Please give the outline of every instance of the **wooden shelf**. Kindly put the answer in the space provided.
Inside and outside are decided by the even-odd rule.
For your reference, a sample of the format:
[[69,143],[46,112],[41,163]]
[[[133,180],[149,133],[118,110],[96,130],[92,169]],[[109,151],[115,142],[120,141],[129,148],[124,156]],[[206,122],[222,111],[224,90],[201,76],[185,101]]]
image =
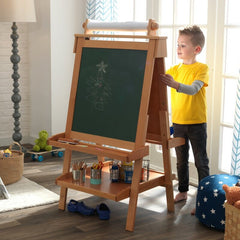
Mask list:
[[[73,189],[91,194],[116,201],[120,201],[124,199],[129,197],[130,195],[131,184],[123,183],[122,182],[112,183],[110,179],[109,167],[106,163],[102,170],[102,174],[101,183],[96,185],[90,183],[90,168],[87,168],[86,172],[86,176],[85,183],[80,184],[78,183],[74,183],[72,179],[72,173],[70,172],[66,174],[62,175],[56,179],[56,184],[60,186]],[[149,181],[145,182],[140,182],[140,187],[139,193],[145,191],[157,186],[164,186],[164,175],[161,173],[153,171],[149,171]]]
[[144,146],[140,147],[136,150],[133,151],[129,150],[122,150],[114,148],[106,147],[99,145],[89,144],[72,140],[69,143],[69,139],[65,137],[65,133],[61,133],[53,136],[48,139],[48,144],[56,147],[63,148],[75,151],[83,152],[85,153],[94,155],[107,157],[112,159],[116,159],[121,161],[130,162],[137,159],[140,159],[148,155],[149,155],[149,146]]

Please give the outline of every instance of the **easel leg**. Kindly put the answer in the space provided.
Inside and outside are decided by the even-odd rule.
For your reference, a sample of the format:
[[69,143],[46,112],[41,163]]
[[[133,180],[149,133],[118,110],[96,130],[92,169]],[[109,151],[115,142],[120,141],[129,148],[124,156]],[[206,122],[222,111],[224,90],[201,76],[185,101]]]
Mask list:
[[167,207],[169,212],[174,212],[175,210],[174,204],[173,189],[172,178],[172,174],[170,170],[169,172],[169,168],[172,166],[169,166],[169,162],[171,161],[169,150],[163,150],[164,167],[165,177],[166,196],[167,200]]
[[168,140],[170,137],[170,133],[168,119],[168,112],[166,111],[160,111],[159,113],[160,121],[162,124],[160,125],[161,131],[162,144],[163,158],[164,167],[165,181],[166,193],[167,203],[167,207],[169,212],[174,212],[174,202],[173,193],[172,174],[171,163],[170,150],[168,147]]
[[68,188],[62,187],[61,186],[60,194],[60,198],[59,202],[58,207],[60,210],[65,210],[66,205],[66,201],[67,193]]
[[139,191],[139,185],[141,176],[142,166],[142,159],[138,160],[136,160],[134,166],[134,170],[132,180],[129,203],[128,212],[126,226],[126,230],[129,231],[133,231],[134,229],[135,220],[136,214],[137,203]]
[[[65,174],[69,172],[70,168],[72,154],[72,150],[66,149],[65,151],[63,167],[63,174]],[[60,196],[60,198],[58,208],[62,210],[65,210],[66,205],[67,193],[68,188],[64,187],[61,187]]]

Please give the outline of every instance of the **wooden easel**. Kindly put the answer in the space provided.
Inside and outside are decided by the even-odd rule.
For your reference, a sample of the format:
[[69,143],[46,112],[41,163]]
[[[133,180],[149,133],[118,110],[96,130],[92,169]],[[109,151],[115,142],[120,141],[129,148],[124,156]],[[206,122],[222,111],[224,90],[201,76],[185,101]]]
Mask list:
[[[165,72],[164,67],[164,57],[166,57],[166,37],[156,37],[157,24],[150,19],[147,29],[148,36],[138,36],[114,35],[114,38],[125,38],[138,40],[143,38],[146,42],[118,41],[91,40],[95,37],[108,38],[112,38],[113,36],[98,34],[92,34],[91,30],[87,29],[88,19],[83,26],[85,30],[85,34],[79,34],[75,35],[74,51],[76,54],[66,127],[66,132],[52,136],[48,141],[48,144],[66,149],[64,158],[63,169],[63,174],[56,179],[56,183],[61,186],[59,209],[65,210],[66,205],[67,189],[69,188],[77,190],[116,201],[119,201],[129,197],[129,205],[126,226],[126,230],[133,231],[135,220],[138,194],[149,189],[159,186],[164,186],[166,189],[167,205],[168,211],[173,212],[174,210],[173,189],[172,180],[174,176],[171,169],[170,154],[170,148],[183,144],[184,140],[176,138],[170,138],[166,86],[159,81],[159,74]],[[98,49],[96,50],[115,49],[120,52],[126,49],[135,50],[139,50],[147,53],[138,119],[135,140],[129,140],[119,137],[115,138],[99,134],[96,135],[91,132],[82,131],[80,126],[75,127],[76,107],[78,103],[78,82],[82,75],[82,69],[79,67],[83,65],[84,51],[89,48]],[[119,183],[111,183],[109,179],[109,162],[105,161],[105,165],[102,171],[102,183],[99,185],[90,185],[89,174],[90,169],[87,169],[87,175],[85,184],[76,184],[72,183],[72,175],[70,168],[72,151],[77,151],[92,154],[97,156],[100,161],[106,157],[127,162],[135,161],[134,166],[134,170],[131,184]],[[142,167],[142,159],[149,154],[149,148],[146,144],[146,142],[162,145],[164,166],[164,173],[150,171],[150,177],[148,182],[140,182]]]

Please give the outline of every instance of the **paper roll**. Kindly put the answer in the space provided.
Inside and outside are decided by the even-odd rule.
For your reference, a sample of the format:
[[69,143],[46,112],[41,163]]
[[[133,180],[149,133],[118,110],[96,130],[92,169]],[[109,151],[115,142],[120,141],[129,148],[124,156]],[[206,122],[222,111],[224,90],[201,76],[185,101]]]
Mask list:
[[85,23],[83,23],[83,28],[85,29],[85,33],[87,31],[132,31],[148,31],[148,32],[157,30],[159,26],[154,20],[150,20],[145,22],[136,22],[132,21],[124,22],[105,22],[87,19]]
[[116,30],[137,31],[147,31],[148,23],[149,22],[102,22],[94,20],[88,20],[87,28],[90,30],[98,29],[105,30]]

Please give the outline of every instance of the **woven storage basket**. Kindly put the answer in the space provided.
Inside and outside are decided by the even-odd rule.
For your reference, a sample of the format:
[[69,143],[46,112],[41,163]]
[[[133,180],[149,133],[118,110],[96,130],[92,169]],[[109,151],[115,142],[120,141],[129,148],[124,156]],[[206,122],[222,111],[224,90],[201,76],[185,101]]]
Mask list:
[[[23,173],[24,159],[24,153],[22,152],[22,148],[20,144],[16,142],[14,142],[11,146],[10,144],[9,150],[11,150],[12,154],[11,156],[7,157],[0,157],[0,176],[4,184],[7,185],[16,182],[21,179]],[[20,150],[12,150],[13,145],[15,145],[15,144],[19,146]]]
[[240,209],[237,208],[232,205],[231,205],[226,202],[224,203],[225,209],[225,229],[224,240],[239,240],[240,238]]

